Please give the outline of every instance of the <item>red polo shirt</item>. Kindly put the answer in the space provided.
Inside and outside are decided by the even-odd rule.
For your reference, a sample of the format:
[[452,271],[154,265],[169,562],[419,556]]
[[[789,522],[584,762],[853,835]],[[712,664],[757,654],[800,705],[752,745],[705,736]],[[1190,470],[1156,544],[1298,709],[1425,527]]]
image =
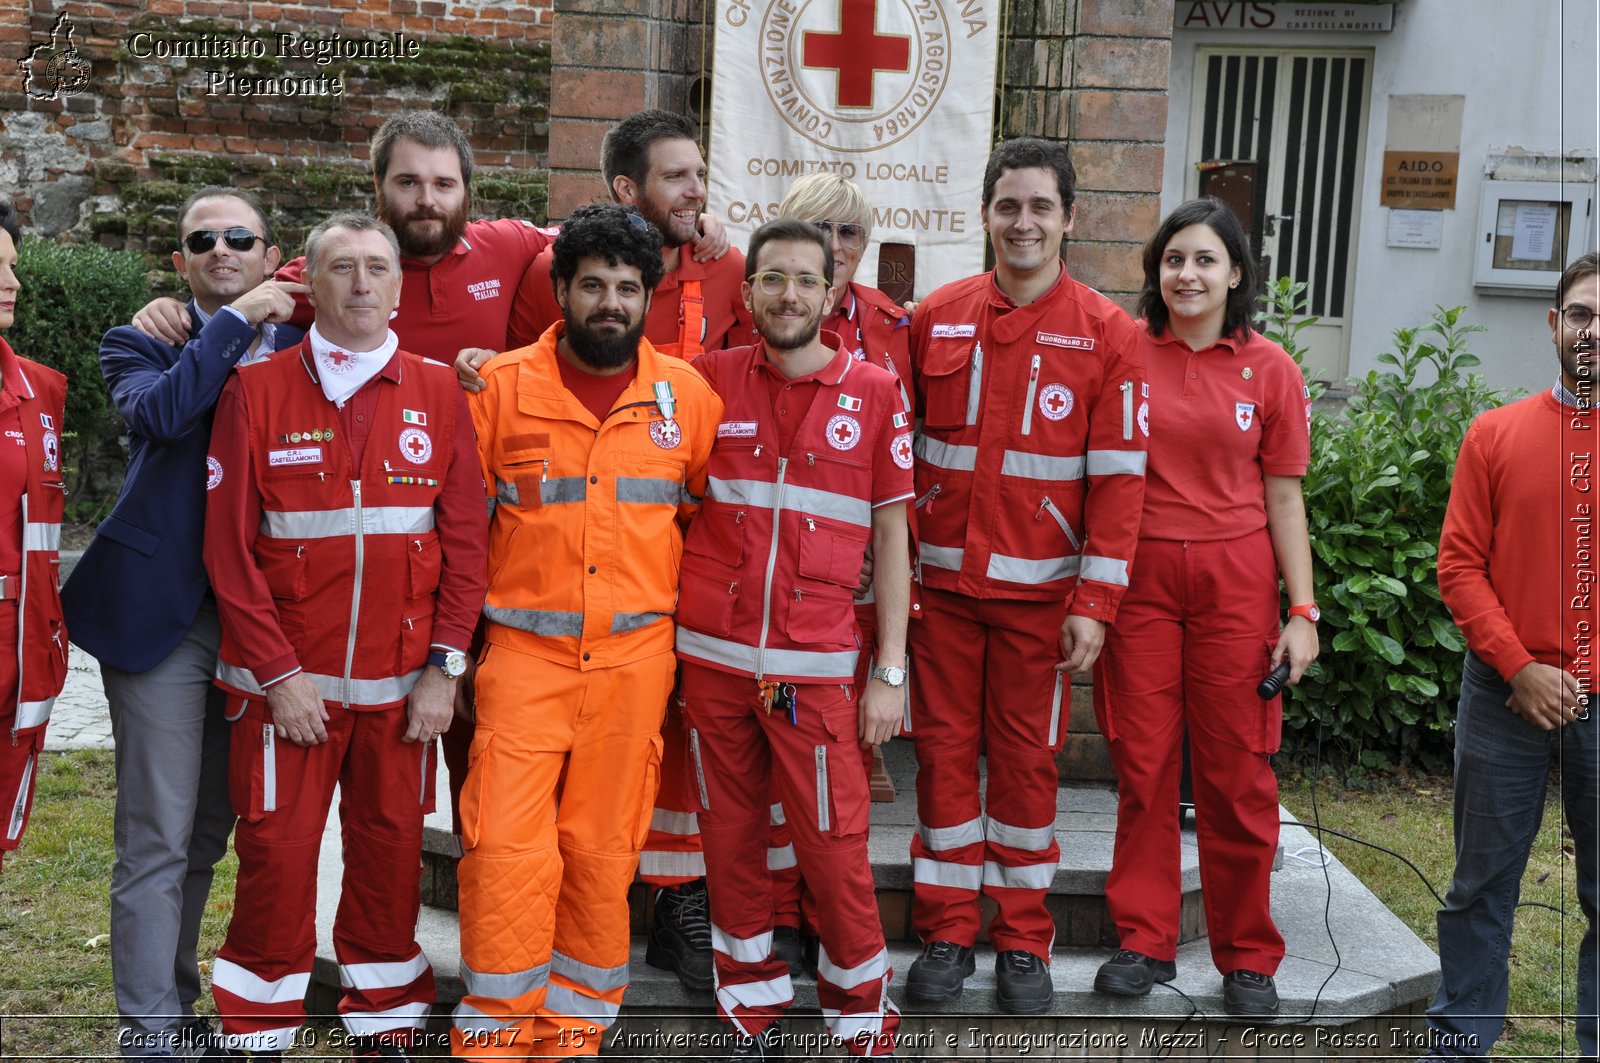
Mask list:
[[1255,331],[1244,344],[1228,336],[1197,353],[1169,332],[1155,338],[1142,326],[1138,359],[1146,366],[1149,395],[1141,399],[1137,414],[1141,429],[1149,431],[1149,447],[1141,538],[1172,540],[1217,540],[1237,538],[1266,527],[1264,475],[1304,476],[1309,459],[1309,399],[1303,376],[1289,354]]

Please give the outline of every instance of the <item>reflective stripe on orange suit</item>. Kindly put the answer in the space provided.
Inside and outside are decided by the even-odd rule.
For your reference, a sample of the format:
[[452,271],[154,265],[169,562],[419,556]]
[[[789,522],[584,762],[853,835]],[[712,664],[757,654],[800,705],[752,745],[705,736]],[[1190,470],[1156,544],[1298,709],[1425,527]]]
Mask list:
[[[560,383],[556,325],[532,346],[503,354],[484,367],[485,390],[471,398],[483,471],[494,514],[490,531],[490,582],[485,608],[487,646],[477,673],[477,728],[461,807],[465,855],[459,868],[462,969],[466,992],[456,1012],[452,1046],[460,1058],[486,1059],[557,1054],[593,1054],[615,1014],[627,981],[629,922],[626,894],[649,821],[660,758],[659,729],[673,677],[673,622],[682,545],[681,527],[706,487],[706,463],[723,405],[693,369],[641,342],[637,375],[602,423]],[[662,415],[654,385],[670,383],[676,406],[671,423]]]

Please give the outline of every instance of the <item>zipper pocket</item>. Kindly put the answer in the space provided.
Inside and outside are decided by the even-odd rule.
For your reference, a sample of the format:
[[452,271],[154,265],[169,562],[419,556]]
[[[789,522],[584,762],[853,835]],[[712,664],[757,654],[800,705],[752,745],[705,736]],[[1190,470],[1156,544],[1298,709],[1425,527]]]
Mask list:
[[1051,707],[1049,728],[1047,745],[1053,749],[1057,744],[1059,737],[1065,674],[1057,671],[1055,678]]
[[934,498],[942,492],[942,485],[936,483],[923,495],[914,502],[913,509],[919,509],[923,508],[925,504],[931,503]]
[[1123,398],[1123,441],[1130,441],[1133,437],[1133,386],[1131,380],[1124,380],[1120,387]]
[[1080,541],[1073,531],[1068,521],[1047,495],[1041,502],[1035,516],[1035,520],[1042,520],[1044,514],[1049,513],[1064,533],[1075,552],[1081,553],[1082,546]]
[[697,786],[702,809],[709,811],[708,793],[701,756],[699,735],[697,729],[690,728],[689,733],[691,753],[694,765]]
[[983,353],[980,343],[975,343],[969,371],[969,389],[966,416],[966,424],[970,426],[977,423],[981,394]]
[[22,829],[25,811],[27,807],[33,779],[33,771],[36,753],[30,753],[24,763],[19,790],[11,814],[6,839],[12,842],[19,838]]
[[814,751],[816,767],[817,801],[817,819],[819,832],[828,832],[830,828],[828,770],[826,745],[817,745]]
[[277,786],[275,758],[275,734],[273,724],[263,724],[263,812],[271,812],[276,810],[276,790]]
[[1040,355],[1036,353],[1032,358],[1025,406],[1022,421],[1021,434],[1026,437],[1031,431],[1031,423],[1034,410],[1042,359]]

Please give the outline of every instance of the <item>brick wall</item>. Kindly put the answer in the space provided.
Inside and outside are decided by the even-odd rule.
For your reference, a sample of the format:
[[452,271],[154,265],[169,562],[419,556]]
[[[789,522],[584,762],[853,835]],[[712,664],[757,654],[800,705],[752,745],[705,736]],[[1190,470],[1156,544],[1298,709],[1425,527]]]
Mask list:
[[[544,217],[550,18],[549,0],[279,0],[265,3],[240,0],[23,0],[19,20],[0,25],[0,187],[13,197],[31,229],[47,235],[164,252],[172,247],[172,208],[197,185],[213,182],[252,187],[284,219],[287,243],[331,209],[371,206],[366,141],[386,116],[403,109],[435,106],[467,129],[481,171],[475,183],[476,213]],[[73,44],[90,69],[85,89],[54,101],[27,95],[15,62],[46,41],[62,11],[73,21]],[[401,58],[340,54],[321,64],[305,51],[332,40],[394,43],[398,33]],[[172,55],[198,45],[213,55]],[[278,34],[295,35],[287,52]]]
[[1069,139],[1079,180],[1076,221],[1066,258],[1073,275],[1130,307],[1141,285],[1140,250],[1159,222],[1173,10],[1172,0],[1011,0],[1001,122],[1003,136],[1029,135]]

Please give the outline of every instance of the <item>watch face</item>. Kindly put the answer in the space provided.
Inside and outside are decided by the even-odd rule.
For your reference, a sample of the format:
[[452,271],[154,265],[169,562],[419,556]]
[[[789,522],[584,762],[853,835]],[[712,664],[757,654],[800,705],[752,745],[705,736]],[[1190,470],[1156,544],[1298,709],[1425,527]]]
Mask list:
[[897,667],[885,667],[876,670],[876,676],[892,687],[901,686],[905,680],[905,670]]
[[1308,618],[1314,622],[1320,621],[1321,615],[1320,608],[1315,604],[1311,604],[1307,611]]
[[467,664],[466,655],[460,652],[454,652],[446,655],[442,668],[446,676],[453,678],[459,677],[465,673]]

